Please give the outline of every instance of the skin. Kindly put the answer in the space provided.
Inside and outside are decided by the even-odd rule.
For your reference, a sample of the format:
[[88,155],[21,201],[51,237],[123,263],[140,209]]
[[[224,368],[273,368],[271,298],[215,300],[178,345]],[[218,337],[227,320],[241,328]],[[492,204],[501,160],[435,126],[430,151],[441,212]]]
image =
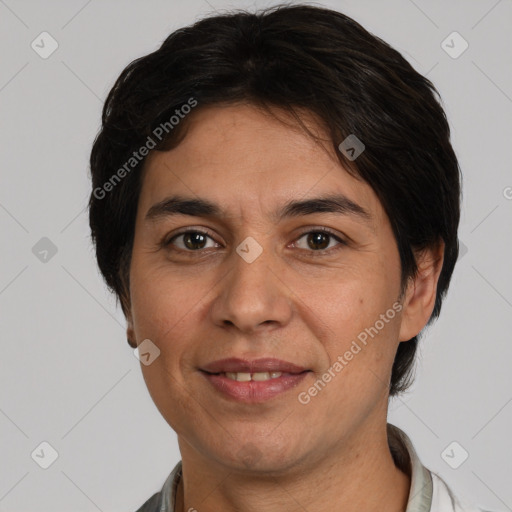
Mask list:
[[[343,169],[332,150],[317,144],[282,111],[279,115],[287,125],[248,104],[225,107],[205,107],[190,114],[187,136],[174,150],[150,153],[146,161],[137,215],[130,273],[130,301],[127,335],[138,344],[148,338],[162,351],[150,366],[140,365],[151,397],[167,422],[177,433],[184,473],[177,494],[176,511],[280,511],[285,510],[406,511],[411,478],[395,467],[388,445],[386,430],[389,380],[397,346],[418,334],[431,316],[442,259],[443,246],[418,254],[419,271],[400,298],[400,259],[390,223],[373,190]],[[277,357],[312,370],[297,387],[260,404],[240,404],[217,393],[197,368],[224,357]],[[270,214],[289,200],[316,197],[334,192],[342,193],[371,213],[370,223],[353,215],[321,212],[277,221]],[[402,310],[307,404],[300,403],[297,396],[312,386],[361,333],[389,310],[399,297]],[[207,199],[227,209],[221,218],[178,216],[145,219],[150,206],[173,194]],[[236,247],[250,235],[264,250],[256,260],[249,264],[237,254]],[[210,231],[205,242],[176,237],[169,246],[162,244],[183,228]],[[345,244],[330,236],[316,243],[310,234],[322,227],[330,228]],[[311,116],[303,116],[310,130],[327,139]]]

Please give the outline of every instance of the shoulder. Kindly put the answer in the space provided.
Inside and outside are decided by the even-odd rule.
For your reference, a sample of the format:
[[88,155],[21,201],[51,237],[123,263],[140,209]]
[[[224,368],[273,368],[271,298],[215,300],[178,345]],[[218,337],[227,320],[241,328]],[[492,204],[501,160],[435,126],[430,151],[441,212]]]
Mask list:
[[430,511],[431,512],[499,512],[497,511],[489,511],[474,505],[470,504],[468,500],[461,496],[457,496],[442,478],[435,473],[431,471],[433,487],[432,505]]

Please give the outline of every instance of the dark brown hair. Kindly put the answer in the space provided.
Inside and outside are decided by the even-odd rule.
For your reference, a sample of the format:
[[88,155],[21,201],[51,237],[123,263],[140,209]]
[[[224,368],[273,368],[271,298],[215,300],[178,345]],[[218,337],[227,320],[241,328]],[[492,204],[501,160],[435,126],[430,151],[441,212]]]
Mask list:
[[[450,129],[438,94],[432,83],[420,74],[394,49],[350,18],[336,11],[307,5],[282,5],[254,13],[238,11],[208,17],[170,34],[157,51],[133,61],[123,70],[106,99],[102,115],[102,127],[94,142],[90,159],[93,190],[89,202],[89,220],[99,268],[109,288],[116,293],[125,314],[129,311],[129,268],[144,159],[132,160],[134,152],[145,145],[159,127],[193,98],[197,103],[196,110],[209,105],[249,103],[268,109],[276,107],[292,114],[300,121],[300,112],[307,111],[321,121],[342,164],[354,175],[368,183],[376,193],[391,222],[401,259],[402,290],[417,271],[414,251],[435,246],[441,240],[445,242],[444,262],[438,284],[435,305],[430,321],[438,316],[458,255],[457,231],[460,214],[460,169],[450,142]],[[399,344],[391,375],[390,396],[403,392],[411,385],[418,336]],[[173,129],[169,128],[152,150],[166,150],[178,144],[187,124],[186,118]],[[353,162],[337,146],[352,133],[365,144],[365,151]]]

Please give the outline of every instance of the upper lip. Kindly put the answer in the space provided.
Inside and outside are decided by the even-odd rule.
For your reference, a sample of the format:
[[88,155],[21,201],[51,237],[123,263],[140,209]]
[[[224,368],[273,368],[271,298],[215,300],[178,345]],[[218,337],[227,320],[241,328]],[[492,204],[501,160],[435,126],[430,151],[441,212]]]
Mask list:
[[290,362],[274,358],[261,358],[252,360],[237,358],[227,358],[214,361],[202,367],[201,370],[211,373],[220,373],[227,372],[238,373],[277,372],[298,374],[308,370],[306,368],[296,365]]

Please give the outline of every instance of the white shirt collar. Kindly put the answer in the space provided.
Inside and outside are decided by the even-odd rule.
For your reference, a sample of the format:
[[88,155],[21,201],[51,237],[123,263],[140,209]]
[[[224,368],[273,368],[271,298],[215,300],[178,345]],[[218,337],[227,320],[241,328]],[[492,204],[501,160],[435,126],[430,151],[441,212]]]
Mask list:
[[388,441],[396,466],[411,477],[411,483],[408,502],[406,512],[429,512],[432,506],[433,484],[431,473],[428,469],[424,467],[419,458],[410,439],[402,430],[395,426],[387,423]]

